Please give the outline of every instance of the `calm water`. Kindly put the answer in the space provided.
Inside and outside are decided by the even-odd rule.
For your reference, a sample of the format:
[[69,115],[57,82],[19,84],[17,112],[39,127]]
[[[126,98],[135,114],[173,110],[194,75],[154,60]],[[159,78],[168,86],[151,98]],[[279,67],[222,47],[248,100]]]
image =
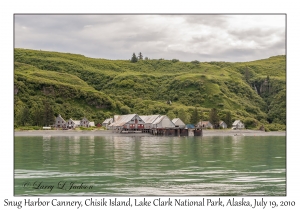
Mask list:
[[121,137],[92,137],[15,137],[14,148],[15,187],[14,191],[15,195],[140,195],[202,195],[209,196],[216,195],[220,196],[224,195],[238,196],[271,195],[282,196],[286,195],[286,137],[251,137],[243,136],[221,137]]

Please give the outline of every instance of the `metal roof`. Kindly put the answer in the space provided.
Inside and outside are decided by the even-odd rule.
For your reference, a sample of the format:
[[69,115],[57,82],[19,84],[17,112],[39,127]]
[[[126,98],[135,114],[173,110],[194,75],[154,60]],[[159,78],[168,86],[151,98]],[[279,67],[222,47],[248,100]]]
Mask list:
[[70,118],[70,120],[74,122],[75,125],[80,125],[80,120],[74,120]]
[[170,122],[174,124],[174,126],[175,128],[175,124],[166,116],[168,115],[161,115],[151,124],[159,124],[164,118],[168,118],[170,121]]
[[131,119],[135,117],[136,114],[129,114],[127,115],[115,115],[114,118],[114,122],[109,126],[122,126],[128,122],[132,120]]
[[236,125],[240,122],[242,121],[239,120],[235,120],[233,124],[231,125]]
[[161,115],[157,118],[156,119],[153,123],[153,124],[157,124],[161,122],[162,120],[166,115]]
[[138,116],[146,123],[152,123],[161,115],[151,115],[145,116],[147,115],[143,116]]
[[60,113],[57,117],[57,118],[61,118],[64,122],[65,121],[63,117],[61,117]]
[[175,124],[176,122],[179,118],[175,118],[171,121]]
[[190,129],[194,129],[195,127],[195,126],[191,124],[187,124],[186,127],[186,128]]
[[208,121],[203,121],[198,123],[199,125],[203,125],[212,124]]
[[[179,118],[174,118],[172,121],[174,124],[179,125],[185,125],[185,123]],[[177,121],[177,124],[176,123]]]

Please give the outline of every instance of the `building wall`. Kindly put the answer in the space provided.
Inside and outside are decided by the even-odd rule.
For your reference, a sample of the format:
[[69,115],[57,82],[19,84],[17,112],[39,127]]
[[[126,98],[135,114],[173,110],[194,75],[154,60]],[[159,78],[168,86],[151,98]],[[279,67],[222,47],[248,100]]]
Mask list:
[[228,127],[227,126],[225,123],[224,123],[223,123],[220,125],[223,129]]
[[144,129],[144,124],[145,124],[143,120],[137,115],[135,115],[132,119],[125,124],[124,124],[123,128],[128,129]]
[[175,126],[181,128],[185,128],[185,125],[180,119],[176,121]]
[[89,127],[89,125],[90,121],[88,120],[86,119],[88,118],[83,118],[80,122],[80,126],[85,127]]
[[242,122],[238,122],[237,124],[233,126],[234,128],[239,129],[244,129],[245,128],[243,123]]
[[170,118],[164,117],[162,121],[160,122],[162,122],[162,126],[165,127],[175,127],[174,123],[171,123],[173,122],[169,119]]
[[66,123],[66,125],[68,128],[72,127],[70,128],[75,128],[80,126],[80,124],[74,124],[76,123],[72,120],[68,120]]
[[208,128],[212,129],[213,127],[214,126],[210,123],[206,123],[208,124],[204,124],[203,123],[202,128]]
[[237,124],[237,128],[241,129],[244,128],[244,124],[240,122]]
[[59,115],[60,116],[56,117],[55,123],[55,127],[58,128],[65,128],[66,126],[66,121]]
[[156,128],[162,128],[175,127],[175,126],[172,122],[168,117],[164,117],[157,125]]
[[111,128],[109,126],[113,121],[113,119],[110,120],[106,123],[102,123],[102,127],[106,127],[107,129]]
[[144,125],[144,129],[151,129],[152,128],[152,124],[151,123],[147,123],[145,124]]

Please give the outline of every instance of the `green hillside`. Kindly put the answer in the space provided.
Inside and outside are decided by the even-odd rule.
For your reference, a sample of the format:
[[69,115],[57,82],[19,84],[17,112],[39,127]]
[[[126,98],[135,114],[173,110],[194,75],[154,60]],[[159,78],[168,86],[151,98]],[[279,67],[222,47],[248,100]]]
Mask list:
[[[60,114],[66,119],[79,119],[84,116],[100,124],[106,118],[116,114],[136,113],[141,115],[148,114],[166,114],[172,117],[185,113],[185,123],[189,123],[195,107],[202,112],[204,120],[208,120],[210,110],[215,107],[219,112],[219,119],[223,119],[229,110],[233,119],[240,119],[244,121],[248,128],[255,128],[263,125],[271,130],[285,129],[286,119],[286,61],[285,56],[277,56],[257,61],[233,63],[225,62],[181,62],[176,59],[170,60],[140,60],[134,64],[127,60],[109,60],[88,58],[82,55],[22,49],[15,49],[14,53],[15,127],[30,125],[41,126],[45,124],[50,124],[54,117]],[[171,101],[171,106],[166,102]]]

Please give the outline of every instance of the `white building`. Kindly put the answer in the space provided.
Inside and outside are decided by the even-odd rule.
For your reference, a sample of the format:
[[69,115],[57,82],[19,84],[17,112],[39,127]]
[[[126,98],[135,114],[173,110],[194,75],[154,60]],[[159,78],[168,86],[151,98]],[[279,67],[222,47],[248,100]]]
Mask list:
[[80,126],[83,127],[89,127],[89,125],[90,121],[85,117],[84,118],[83,117],[81,121],[80,119]]
[[162,115],[158,117],[153,123],[153,128],[174,128],[175,126],[175,125],[166,115]]
[[244,129],[245,127],[243,123],[239,120],[235,120],[233,124],[232,125],[232,129]]
[[145,122],[136,114],[129,114],[127,115],[116,115],[115,114],[113,123],[110,124],[110,127],[114,130],[120,130],[124,129],[129,130],[140,130],[144,129],[144,126]]
[[209,128],[210,129],[214,128],[213,127],[213,125],[208,121],[202,121],[198,123],[197,126],[198,127],[205,129]]
[[219,126],[219,127],[224,129],[227,128],[227,124],[223,121],[220,121]]
[[109,118],[105,120],[102,124],[103,127],[109,128],[110,124],[113,122],[113,118]]
[[186,125],[185,124],[180,118],[175,118],[171,121],[175,124],[175,127],[184,128],[185,128]]
[[148,116],[144,115],[146,116],[140,116],[141,119],[145,122],[144,127],[144,129],[152,129],[153,127],[153,122],[159,117],[161,116],[159,115],[146,115]]
[[56,117],[55,122],[55,127],[58,128],[65,128],[66,126],[66,121],[62,118],[60,114]]
[[73,128],[80,127],[80,120],[74,120],[70,118],[66,123],[67,128]]

